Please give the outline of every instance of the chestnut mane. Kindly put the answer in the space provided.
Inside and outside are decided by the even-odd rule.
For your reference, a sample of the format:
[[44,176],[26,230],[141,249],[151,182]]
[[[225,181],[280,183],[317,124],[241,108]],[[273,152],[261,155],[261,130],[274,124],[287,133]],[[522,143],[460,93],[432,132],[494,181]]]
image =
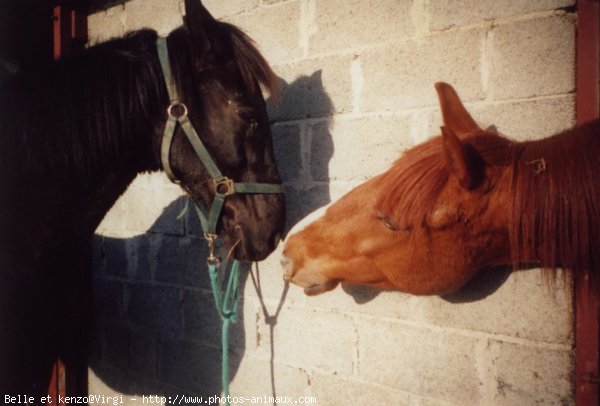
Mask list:
[[[600,266],[600,183],[596,179],[600,171],[600,120],[538,141],[515,142],[494,133],[482,132],[462,139],[469,159],[479,176],[479,183],[485,175],[485,167],[489,165],[501,166],[511,177],[510,198],[511,203],[508,230],[514,267],[525,259],[545,268],[565,267],[576,272],[585,269],[594,270]],[[388,191],[377,204],[378,211],[389,214],[397,223],[399,228],[415,230],[427,228],[426,219],[433,209],[441,192],[451,176],[446,163],[441,136],[408,151],[381,179],[380,188]],[[473,185],[474,193],[480,184]]]

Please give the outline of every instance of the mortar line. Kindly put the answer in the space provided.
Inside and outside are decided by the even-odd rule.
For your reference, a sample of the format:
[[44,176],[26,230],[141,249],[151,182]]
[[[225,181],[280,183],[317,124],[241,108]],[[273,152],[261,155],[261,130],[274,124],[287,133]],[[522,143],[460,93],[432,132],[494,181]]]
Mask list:
[[[275,121],[270,124],[273,126],[298,125],[306,124],[311,125],[320,124],[324,122],[329,122],[333,120],[333,126],[335,126],[335,121],[354,121],[363,118],[370,118],[400,116],[407,116],[416,113],[439,111],[439,105],[433,102],[431,105],[427,105],[404,108],[397,110],[381,110],[367,111],[351,112],[335,114],[330,116],[292,119],[283,121]],[[489,100],[484,97],[475,101],[464,101],[465,107],[490,106],[497,106],[522,103],[542,101],[557,100],[574,96],[574,92],[554,94],[536,96],[496,100]],[[432,95],[434,91],[432,84],[431,89]]]
[[325,308],[307,304],[307,308],[314,311],[340,314],[345,316],[349,316],[352,320],[373,320],[386,322],[403,325],[408,327],[431,331],[443,335],[449,335],[453,334],[471,338],[482,339],[519,345],[531,348],[545,349],[559,351],[572,351],[574,344],[568,344],[552,343],[515,337],[503,334],[485,333],[487,332],[459,328],[450,326],[443,326],[419,321],[380,315],[374,315],[352,311],[348,312],[344,312],[339,309]]

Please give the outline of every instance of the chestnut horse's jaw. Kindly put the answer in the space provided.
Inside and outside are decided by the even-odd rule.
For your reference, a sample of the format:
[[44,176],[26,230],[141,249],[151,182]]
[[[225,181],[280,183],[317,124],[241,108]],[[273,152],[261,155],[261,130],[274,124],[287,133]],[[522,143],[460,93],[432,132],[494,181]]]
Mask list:
[[313,296],[321,294],[334,289],[338,285],[339,281],[337,280],[330,280],[323,283],[310,286],[304,288],[304,293],[308,296]]

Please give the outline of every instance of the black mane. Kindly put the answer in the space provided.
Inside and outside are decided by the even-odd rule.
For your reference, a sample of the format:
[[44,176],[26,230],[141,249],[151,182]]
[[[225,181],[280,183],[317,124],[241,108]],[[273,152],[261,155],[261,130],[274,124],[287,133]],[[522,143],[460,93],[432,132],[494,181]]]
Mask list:
[[0,97],[0,147],[7,159],[1,164],[4,170],[29,173],[33,175],[88,176],[100,169],[115,164],[115,160],[126,159],[125,153],[144,146],[138,140],[145,135],[149,139],[153,129],[148,125],[156,121],[161,109],[160,101],[166,99],[166,91],[158,63],[155,47],[156,32],[148,30],[141,30],[90,48],[79,54],[58,62],[21,72],[6,84]]

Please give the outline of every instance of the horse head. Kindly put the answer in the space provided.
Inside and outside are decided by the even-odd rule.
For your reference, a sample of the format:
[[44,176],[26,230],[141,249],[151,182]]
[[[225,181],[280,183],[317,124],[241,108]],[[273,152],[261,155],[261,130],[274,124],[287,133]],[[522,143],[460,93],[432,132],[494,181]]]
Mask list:
[[[275,93],[277,78],[249,38],[234,26],[215,20],[198,0],[185,0],[186,14],[184,26],[172,32],[167,39],[170,64],[173,68],[173,78],[181,103],[215,165],[224,177],[237,183],[258,183],[281,184],[274,157],[269,121],[260,85]],[[228,195],[215,230],[225,234],[225,243],[235,258],[245,260],[263,260],[275,247],[282,237],[285,221],[285,202],[282,194],[249,193]],[[228,187],[216,183],[205,162],[202,162],[179,126],[174,135],[166,158],[172,178],[177,180],[193,199],[208,212],[218,187]],[[156,145],[160,148],[161,140],[157,137]],[[162,134],[162,128],[156,132]]]
[[513,153],[513,143],[495,132],[480,128],[467,111],[452,87],[444,83],[436,83],[443,119],[442,135],[408,151],[386,172],[357,187],[331,206],[320,209],[292,229],[286,241],[282,260],[286,279],[303,287],[306,294],[318,294],[332,289],[340,282],[373,286],[385,289],[395,289],[414,294],[444,294],[458,289],[484,266],[510,262],[510,247],[508,235],[510,166]]

